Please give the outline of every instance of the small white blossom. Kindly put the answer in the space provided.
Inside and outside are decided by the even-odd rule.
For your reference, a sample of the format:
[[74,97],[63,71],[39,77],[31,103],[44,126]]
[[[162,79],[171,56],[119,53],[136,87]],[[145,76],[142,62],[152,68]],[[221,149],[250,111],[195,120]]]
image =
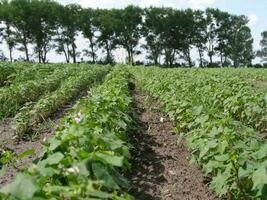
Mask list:
[[68,167],[67,172],[72,173],[79,173],[80,169],[79,171],[79,168],[76,166],[70,168],[69,169]]
[[80,112],[79,111],[74,119],[77,123],[80,123],[82,119],[82,113]]

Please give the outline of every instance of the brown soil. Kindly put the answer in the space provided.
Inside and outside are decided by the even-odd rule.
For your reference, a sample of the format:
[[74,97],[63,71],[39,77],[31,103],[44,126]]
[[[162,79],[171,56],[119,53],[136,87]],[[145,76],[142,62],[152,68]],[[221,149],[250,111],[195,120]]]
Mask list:
[[177,147],[177,136],[172,133],[173,127],[172,123],[164,116],[155,110],[159,107],[157,102],[153,102],[150,108],[148,109],[144,102],[145,100],[145,96],[139,93],[135,93],[134,98],[136,106],[136,117],[140,127],[130,135],[130,141],[134,146],[132,151],[133,157],[132,164],[133,162],[132,171],[128,178],[132,182],[133,186],[130,193],[139,200],[151,200],[149,199],[160,200],[211,200],[218,199],[208,188],[204,183],[204,179],[200,169],[197,166],[189,164],[190,158],[190,152],[188,151],[184,141]]
[[3,177],[0,177],[0,188],[12,181],[16,174],[20,171],[24,169],[28,166],[35,160],[36,160],[42,151],[42,143],[45,138],[49,138],[53,135],[55,130],[60,123],[60,119],[67,114],[67,110],[73,106],[74,102],[70,102],[72,103],[66,105],[59,110],[51,119],[53,126],[46,127],[39,132],[39,134],[34,139],[30,140],[24,140],[18,141],[14,139],[14,130],[12,126],[14,122],[14,119],[7,119],[0,123],[0,149],[7,149],[17,154],[19,154],[27,150],[32,149],[35,151],[36,155],[24,158],[16,165],[16,169],[12,167],[8,167]]

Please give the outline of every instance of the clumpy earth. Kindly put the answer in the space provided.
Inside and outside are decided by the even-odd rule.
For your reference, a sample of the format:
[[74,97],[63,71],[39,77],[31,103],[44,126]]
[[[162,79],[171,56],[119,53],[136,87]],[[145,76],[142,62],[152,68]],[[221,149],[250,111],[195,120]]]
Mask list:
[[208,186],[204,183],[204,179],[201,171],[197,166],[189,164],[190,158],[190,153],[188,150],[184,140],[177,146],[177,137],[173,132],[173,124],[161,113],[156,111],[160,104],[154,101],[149,108],[145,103],[146,96],[141,93],[137,92],[134,94],[135,110],[135,117],[139,125],[139,128],[129,134],[130,140],[129,142],[133,145],[132,153],[133,157],[132,164],[132,170],[128,177],[132,183],[132,188],[129,192],[139,200],[212,200],[219,199],[209,190]]

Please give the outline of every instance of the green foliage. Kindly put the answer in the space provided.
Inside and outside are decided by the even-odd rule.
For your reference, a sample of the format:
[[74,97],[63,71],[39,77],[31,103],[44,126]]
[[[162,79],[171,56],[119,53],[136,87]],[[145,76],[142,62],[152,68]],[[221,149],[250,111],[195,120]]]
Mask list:
[[[243,15],[238,16],[215,9],[208,9],[204,11],[188,9],[182,10],[167,8],[155,8],[153,7],[144,9],[131,5],[122,9],[84,9],[78,4],[61,5],[55,1],[49,0],[2,0],[0,6],[0,20],[5,25],[0,31],[8,45],[10,61],[14,60],[12,54],[15,48],[25,53],[25,60],[30,61],[37,58],[39,62],[45,63],[48,61],[47,57],[47,53],[53,49],[58,53],[64,55],[67,63],[73,58],[73,63],[77,63],[77,58],[82,53],[77,51],[76,38],[80,31],[89,42],[88,48],[83,50],[85,56],[90,56],[93,63],[96,62],[98,48],[106,52],[106,57],[98,62],[114,64],[113,50],[119,47],[123,48],[127,51],[126,61],[129,65],[134,63],[134,56],[141,53],[138,48],[141,38],[145,39],[146,43],[142,45],[148,54],[147,58],[155,64],[163,64],[169,66],[186,66],[191,67],[195,64],[192,58],[191,54],[193,47],[197,48],[199,56],[199,62],[201,67],[227,66],[232,65],[236,67],[243,67],[249,65],[254,57],[253,48],[253,40],[250,29],[248,25],[249,19]],[[34,45],[34,57],[30,55],[30,44]],[[215,56],[220,57],[220,62],[217,63],[213,61]],[[209,58],[209,63],[204,59],[206,54]],[[159,60],[162,55],[164,58],[164,63]],[[259,52],[259,56],[265,55]],[[264,44],[264,38],[261,43]]]
[[20,139],[26,133],[31,131],[37,124],[42,122],[54,113],[61,107],[70,101],[78,95],[82,91],[89,88],[95,83],[100,82],[109,70],[108,66],[107,68],[91,67],[89,68],[85,67],[88,69],[84,69],[78,72],[75,76],[71,76],[63,81],[58,89],[52,92],[47,94],[34,104],[29,105],[22,108],[20,112],[15,116],[16,121],[15,124],[16,134]]
[[128,169],[130,165],[128,162],[129,154],[129,150],[126,139],[128,127],[131,123],[131,119],[129,115],[131,102],[131,96],[129,86],[130,74],[123,69],[117,68],[108,75],[104,83],[93,90],[88,98],[81,100],[74,108],[72,112],[63,122],[61,126],[57,131],[55,136],[49,139],[44,145],[44,151],[39,162],[35,164],[23,173],[18,175],[14,181],[0,190],[2,199],[19,199],[23,200],[30,199],[107,199],[129,200],[133,199],[130,195],[126,194],[123,189],[128,187],[128,182],[121,174],[122,171]]
[[[22,71],[21,77],[19,72],[18,76],[15,79],[13,84],[9,87],[1,88],[0,91],[0,120],[10,116],[14,116],[22,106],[26,103],[30,103],[39,99],[43,95],[56,90],[60,86],[62,81],[67,78],[76,74],[77,70],[84,71],[88,70],[88,66],[68,65],[64,66],[60,66],[55,68],[57,69],[52,69],[56,67],[51,67],[50,75],[46,68],[42,74],[42,67],[39,72],[35,74],[31,72],[27,71],[26,70],[24,75]],[[35,68],[34,66],[30,66],[30,68]]]
[[135,74],[141,88],[155,98],[159,99],[169,116],[175,123],[177,133],[186,139],[188,146],[192,152],[192,161],[197,162],[202,168],[205,174],[213,177],[210,185],[216,192],[220,196],[230,195],[232,199],[266,199],[267,185],[266,179],[267,171],[267,145],[263,138],[258,132],[265,133],[267,129],[267,106],[264,93],[256,93],[247,80],[243,82],[243,77],[246,77],[246,72],[241,70],[236,71],[234,70],[165,70],[158,68],[152,68],[146,69],[138,68],[132,70]]

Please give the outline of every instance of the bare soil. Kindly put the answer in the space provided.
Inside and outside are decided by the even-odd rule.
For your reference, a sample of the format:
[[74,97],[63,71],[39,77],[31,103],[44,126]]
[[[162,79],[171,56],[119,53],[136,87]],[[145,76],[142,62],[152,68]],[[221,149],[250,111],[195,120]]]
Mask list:
[[[16,166],[16,168],[9,166],[3,177],[0,177],[0,188],[13,180],[16,174],[20,171],[24,169],[31,164],[34,160],[38,159],[38,155],[42,152],[42,144],[43,140],[48,138],[52,136],[60,123],[60,119],[67,114],[67,110],[73,106],[74,102],[72,102],[59,109],[58,112],[53,115],[50,119],[52,123],[52,126],[45,127],[39,132],[37,136],[32,139],[28,140],[23,140],[17,141],[19,140],[14,139],[14,134],[15,132],[12,126],[14,123],[14,119],[10,118],[5,120],[0,123],[0,149],[7,149],[17,154],[19,154],[27,150],[32,149],[35,151],[36,155],[23,158]],[[42,126],[42,124],[39,125]]]
[[145,103],[145,95],[138,92],[134,94],[136,118],[140,127],[129,135],[130,139],[130,142],[134,147],[132,151],[133,159],[130,163],[133,163],[132,170],[128,177],[133,186],[129,192],[139,200],[213,200],[218,199],[209,189],[205,182],[201,171],[197,166],[189,164],[190,158],[190,154],[183,140],[179,146],[177,144],[177,136],[172,132],[173,128],[173,124],[161,113],[156,110],[159,106],[158,102],[152,102],[152,103],[149,109]]

